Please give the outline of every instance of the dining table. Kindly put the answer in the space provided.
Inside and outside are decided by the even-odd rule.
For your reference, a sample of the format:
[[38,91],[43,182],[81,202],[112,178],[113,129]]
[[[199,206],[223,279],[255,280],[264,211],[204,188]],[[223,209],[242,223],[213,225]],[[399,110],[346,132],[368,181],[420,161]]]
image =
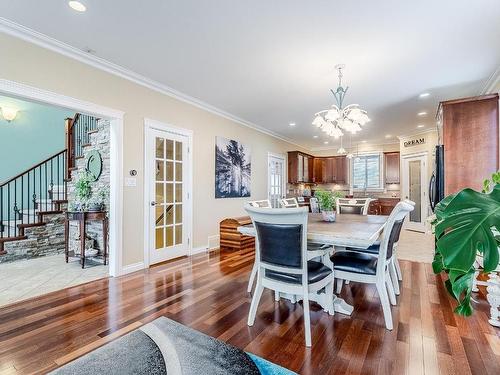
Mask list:
[[[307,238],[308,242],[328,245],[332,245],[333,249],[331,248],[308,251],[308,260],[318,258],[328,267],[334,270],[333,265],[330,259],[330,255],[336,250],[351,247],[365,249],[372,245],[377,241],[385,226],[389,216],[378,215],[336,214],[336,221],[330,222],[324,221],[321,213],[310,213],[308,216],[307,231]],[[333,303],[327,299],[326,293],[324,290],[317,293],[310,293],[309,299],[316,302],[326,311],[332,315],[337,312],[347,315],[351,315],[354,308],[338,296],[334,295]],[[256,233],[253,223],[238,227],[237,229],[241,234],[255,237]],[[295,301],[295,296],[284,295],[279,296]],[[334,311],[330,311],[332,305]]]

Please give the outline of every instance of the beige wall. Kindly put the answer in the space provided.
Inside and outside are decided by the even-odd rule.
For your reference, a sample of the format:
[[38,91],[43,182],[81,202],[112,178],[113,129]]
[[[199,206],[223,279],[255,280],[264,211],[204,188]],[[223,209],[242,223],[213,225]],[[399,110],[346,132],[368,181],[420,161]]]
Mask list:
[[0,50],[4,51],[0,60],[0,77],[69,96],[125,112],[124,119],[124,148],[123,173],[127,174],[130,169],[138,170],[138,186],[124,188],[123,227],[124,265],[129,265],[143,260],[143,213],[144,123],[145,117],[176,126],[193,130],[194,134],[193,143],[194,184],[193,199],[194,214],[193,227],[194,234],[193,247],[206,246],[208,236],[218,234],[218,223],[222,218],[244,214],[242,207],[245,199],[214,199],[215,136],[220,136],[241,141],[251,147],[252,155],[252,174],[251,199],[262,199],[267,197],[267,152],[284,153],[289,150],[296,150],[296,146],[259,132],[175,99],[56,53],[0,33]]

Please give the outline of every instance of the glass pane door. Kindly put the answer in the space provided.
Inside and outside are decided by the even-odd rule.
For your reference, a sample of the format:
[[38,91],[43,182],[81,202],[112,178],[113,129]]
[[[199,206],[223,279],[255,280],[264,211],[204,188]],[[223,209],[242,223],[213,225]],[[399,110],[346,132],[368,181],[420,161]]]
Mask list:
[[410,221],[419,223],[422,221],[421,212],[421,198],[422,194],[421,175],[421,160],[414,160],[409,162],[409,199],[415,203],[415,208],[410,214]]
[[269,156],[268,188],[269,194],[269,199],[271,203],[274,208],[280,207],[280,200],[284,195],[284,159],[278,158],[273,156]]
[[185,226],[186,219],[185,202],[187,196],[185,187],[187,164],[187,137],[160,131],[152,130],[152,142],[154,146],[154,190],[151,204],[154,214],[152,225],[154,232],[150,255],[151,264],[186,254],[188,247]]

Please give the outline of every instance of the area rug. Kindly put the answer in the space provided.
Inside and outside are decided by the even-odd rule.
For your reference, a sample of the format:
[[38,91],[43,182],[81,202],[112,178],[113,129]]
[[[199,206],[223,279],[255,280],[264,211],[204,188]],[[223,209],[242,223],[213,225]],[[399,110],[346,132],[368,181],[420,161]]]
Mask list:
[[212,374],[291,375],[295,373],[275,364],[185,326],[167,318],[162,317],[134,331],[83,356],[52,372],[59,375],[72,374],[78,375],[111,374],[150,374],[189,375]]

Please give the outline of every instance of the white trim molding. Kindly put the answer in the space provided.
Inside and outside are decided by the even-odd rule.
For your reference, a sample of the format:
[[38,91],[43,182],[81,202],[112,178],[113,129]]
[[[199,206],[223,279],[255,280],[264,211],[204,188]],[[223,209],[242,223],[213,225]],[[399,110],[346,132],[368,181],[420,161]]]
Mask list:
[[109,228],[109,260],[110,266],[109,271],[111,276],[120,276],[123,272],[123,194],[123,178],[122,174],[123,166],[123,118],[124,112],[74,98],[60,94],[4,79],[0,79],[0,93],[7,95],[11,95],[52,105],[58,106],[93,115],[110,119],[110,202],[109,219],[110,223]]
[[[363,143],[359,145],[363,147],[367,146],[372,147],[373,147],[389,145],[399,145],[399,141],[390,141],[390,142],[371,144],[373,143]],[[333,150],[335,151],[339,148],[336,146],[330,145],[328,146],[322,146],[310,148],[310,151],[326,151]],[[356,150],[356,146],[354,146],[349,148],[347,147],[346,146],[346,150],[352,151]]]
[[193,210],[193,136],[194,134],[192,130],[179,127],[148,118],[144,118],[144,173],[143,177],[144,195],[144,217],[143,221],[144,229],[144,243],[143,247],[144,259],[144,265],[146,268],[150,266],[150,248],[151,244],[150,231],[150,188],[152,183],[149,179],[151,174],[151,167],[148,162],[149,160],[148,151],[148,132],[151,130],[158,130],[173,134],[181,135],[186,137],[188,145],[187,158],[187,165],[189,170],[186,182],[184,181],[187,186],[188,203],[183,203],[187,208],[189,220],[186,224],[187,228],[188,247],[186,255],[191,255],[193,252],[193,225],[194,221]]
[[139,262],[129,265],[123,267],[121,275],[125,275],[130,273],[139,271],[144,269],[145,267],[144,262]]
[[192,248],[191,252],[190,253],[191,257],[193,255],[199,254],[204,252],[208,252],[212,250],[215,250],[215,248],[213,249],[208,249],[208,247],[206,246],[202,246],[200,247]]
[[248,121],[182,92],[111,62],[99,57],[86,52],[39,32],[4,18],[0,17],[0,32],[10,35],[86,64],[153,90],[216,115],[283,141],[305,149],[307,148],[286,137],[265,128],[252,122]]

